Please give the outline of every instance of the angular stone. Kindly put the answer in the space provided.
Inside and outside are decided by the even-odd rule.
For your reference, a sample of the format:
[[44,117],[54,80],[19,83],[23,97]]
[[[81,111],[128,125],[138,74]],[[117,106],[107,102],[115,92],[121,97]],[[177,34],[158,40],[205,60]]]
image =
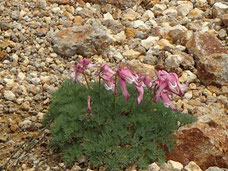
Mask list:
[[[225,169],[217,167],[209,167],[209,168],[204,171],[227,171]],[[228,170],[228,169],[227,168],[227,170]]]
[[202,18],[204,12],[201,10],[197,8],[195,8],[191,10],[187,16],[188,18],[193,19],[198,19]]
[[169,165],[169,169],[170,167],[172,171],[181,171],[183,169],[183,165],[181,163],[171,160],[170,160],[166,163]]
[[188,163],[184,168],[186,171],[202,171],[201,168],[194,162],[192,161]]
[[187,31],[187,28],[181,25],[177,25],[173,27],[172,27],[170,31],[169,32],[169,36],[175,41],[176,41],[181,38],[183,33]]
[[215,18],[221,16],[223,14],[227,13],[228,11],[228,5],[227,5],[224,3],[220,2],[216,2],[213,6],[212,11],[214,19]]
[[184,16],[188,15],[189,12],[193,9],[193,5],[192,2],[188,1],[185,1],[185,2],[177,6],[177,11],[178,15]]
[[53,50],[58,54],[63,56],[70,57],[76,54],[79,54],[85,57],[90,57],[94,55],[102,55],[106,56],[107,50],[110,44],[114,42],[114,38],[107,32],[107,28],[99,24],[95,25],[76,26],[61,30],[52,37],[52,41],[54,45]]
[[223,23],[227,28],[228,26],[228,14],[225,14],[221,16],[221,19]]
[[134,10],[130,8],[124,11],[123,12],[122,16],[122,20],[128,20],[133,21],[140,17],[140,14],[134,11]]
[[135,51],[132,49],[128,50],[123,53],[123,56],[129,59],[135,59],[141,54],[139,53],[141,52]]
[[148,49],[153,45],[159,40],[159,37],[149,36],[147,39],[141,40],[141,44],[144,48]]
[[181,127],[175,134],[176,138],[175,147],[172,153],[167,153],[167,158],[171,160],[177,161],[185,165],[186,165],[191,161],[195,162],[201,167],[202,171],[211,166],[216,166],[226,168],[228,167],[228,136],[227,132],[228,126],[228,115],[220,113],[216,114],[208,112],[203,115],[199,117],[197,122],[186,126]]
[[4,98],[11,101],[15,100],[16,96],[15,95],[12,91],[4,91]]
[[152,78],[156,76],[156,75],[155,71],[154,66],[142,63],[139,61],[134,59],[130,61],[128,61],[125,63],[119,65],[119,67],[127,67],[132,71],[137,72],[135,73],[140,73],[141,75],[146,76],[146,75],[151,77]]
[[188,41],[186,46],[188,49],[195,57],[197,65],[197,74],[200,80],[206,85],[214,84],[217,85],[228,85],[228,51],[223,47],[222,46],[219,41],[213,34],[209,33],[196,33],[192,36],[191,40]]
[[156,163],[153,163],[148,166],[148,171],[159,171],[160,168],[159,167]]
[[91,3],[104,4],[110,4],[114,5],[123,9],[131,8],[135,6],[135,5],[139,5],[143,0],[105,0],[107,1],[101,0],[84,0],[82,1]]
[[180,65],[186,70],[186,69],[191,70],[193,70],[195,68],[194,65],[195,64],[194,60],[192,56],[184,52],[182,52],[178,50],[175,50],[173,51],[174,55],[179,55],[181,57],[181,61],[182,61]]

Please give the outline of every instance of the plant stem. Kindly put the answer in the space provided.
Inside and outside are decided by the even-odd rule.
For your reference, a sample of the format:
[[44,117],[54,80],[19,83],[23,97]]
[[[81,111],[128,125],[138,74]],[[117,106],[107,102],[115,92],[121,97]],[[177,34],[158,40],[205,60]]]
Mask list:
[[85,72],[83,72],[84,77],[87,85],[88,89],[91,90],[91,87],[90,86],[87,78]]
[[117,87],[117,73],[115,76],[115,83],[114,94],[113,92],[114,96],[114,108],[116,105],[116,97],[117,91],[116,93]]

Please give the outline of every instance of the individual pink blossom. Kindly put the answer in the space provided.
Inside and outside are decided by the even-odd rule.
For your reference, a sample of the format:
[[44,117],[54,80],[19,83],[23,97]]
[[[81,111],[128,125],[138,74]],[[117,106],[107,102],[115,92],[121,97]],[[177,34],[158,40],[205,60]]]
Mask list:
[[85,73],[83,72],[87,69],[94,68],[98,67],[96,66],[98,65],[90,64],[90,60],[86,59],[83,59],[82,61],[81,59],[77,65],[76,63],[72,69],[70,69],[70,75],[73,79],[74,77],[74,82],[77,83],[77,82],[82,80],[82,77],[80,75]]
[[172,107],[170,108],[175,109],[175,107],[172,101],[171,100],[170,96],[172,96],[172,94],[177,94],[175,95],[183,96],[184,95],[184,91],[187,87],[187,84],[185,85],[180,84],[176,73],[172,73],[170,74],[163,70],[159,70],[161,71],[156,71],[157,79],[154,84],[155,90],[156,90],[156,94],[154,98],[155,103],[156,102],[160,99],[163,100],[164,105],[167,106]]
[[142,102],[143,98],[144,91],[142,79],[139,75],[136,74],[131,72],[128,68],[121,68],[117,70],[117,74],[119,77],[120,78],[119,81],[122,92],[127,102],[130,96],[127,89],[127,81],[130,84],[134,84],[138,93],[137,102],[139,105]]
[[150,76],[145,76],[141,78],[143,79],[142,80],[144,84],[148,89],[152,89],[153,84],[152,83],[152,78],[148,77]]
[[103,65],[102,67],[101,65],[101,69],[102,75],[100,76],[104,81],[104,85],[107,90],[111,90],[114,94],[115,90],[115,79],[114,77],[115,73],[114,71],[110,69],[108,65]]

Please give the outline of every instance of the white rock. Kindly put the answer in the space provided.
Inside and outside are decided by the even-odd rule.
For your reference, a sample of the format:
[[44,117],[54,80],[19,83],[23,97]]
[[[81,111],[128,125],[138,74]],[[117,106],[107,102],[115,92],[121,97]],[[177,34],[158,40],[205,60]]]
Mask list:
[[170,160],[166,163],[170,166],[168,167],[172,169],[172,171],[181,171],[183,169],[183,165],[181,163],[174,161]]
[[112,15],[108,12],[109,13],[104,14],[104,20],[114,20]]
[[215,166],[214,167],[210,167],[204,171],[227,171],[223,169]]
[[37,0],[36,3],[37,7],[39,8],[46,9],[47,4],[46,0]]
[[113,56],[116,60],[122,60],[123,58],[123,57],[120,52],[116,52]]
[[164,13],[161,14],[165,15],[170,16],[176,16],[177,14],[177,10],[176,9],[171,7],[172,8],[169,8],[162,12]]
[[57,13],[62,12],[60,8],[61,7],[55,7],[51,9],[53,13]]
[[197,0],[197,1],[196,5],[201,6],[206,5],[207,4],[207,0]]
[[16,97],[14,93],[10,91],[6,91],[8,90],[4,91],[4,98],[11,101],[15,100]]
[[38,78],[33,78],[29,80],[32,82],[30,83],[37,85],[40,83],[40,79]]
[[146,21],[150,19],[154,19],[154,17],[155,17],[153,12],[150,10],[148,10],[143,13],[145,14],[143,14],[141,19],[144,21]]
[[52,53],[51,52],[50,57],[55,58],[57,57],[57,54],[56,53]]
[[184,98],[187,99],[191,99],[193,95],[192,92],[193,91],[189,91],[185,93]]
[[182,62],[182,58],[178,55],[172,55],[168,56],[165,60],[165,66],[169,67],[170,68],[175,68],[179,67],[180,63]]
[[36,117],[37,117],[38,120],[41,121],[43,120],[44,114],[44,113],[39,112]]
[[24,122],[19,123],[19,127],[23,128],[21,129],[26,129],[30,127],[32,124],[32,122],[31,121],[26,119],[27,120],[22,121]]
[[148,167],[148,171],[159,171],[159,169],[160,169],[158,165],[154,162],[155,163],[150,164]]
[[40,76],[40,80],[43,82],[48,82],[50,79],[50,77],[48,76]]
[[18,62],[18,57],[19,59],[18,55],[14,53],[13,55],[12,53],[12,59],[14,62]]
[[152,9],[153,11],[156,10],[164,11],[167,7],[165,4],[155,4]]
[[188,163],[189,164],[185,166],[184,169],[187,171],[202,171],[200,168],[195,162],[192,161]]
[[129,59],[133,59],[137,58],[140,54],[140,53],[141,52],[135,51],[132,49],[128,50],[126,50],[123,54],[123,56]]
[[193,9],[193,5],[192,2],[188,1],[189,2],[186,2],[177,6],[177,11],[178,15],[184,16],[188,15],[189,12]]
[[7,87],[12,87],[14,83],[14,80],[12,79],[4,78],[3,80]]
[[141,40],[141,44],[144,48],[148,49],[153,45],[159,40],[159,37],[149,36],[147,39]]
[[140,17],[140,14],[134,11],[134,10],[130,8],[124,11],[123,12],[122,16],[122,20],[128,20],[133,21]]
[[213,11],[213,16],[216,17],[218,17],[223,14],[228,12],[228,3],[227,5],[221,2],[216,2],[213,6],[212,13]]
[[121,31],[121,32],[115,35],[113,35],[113,36],[115,40],[115,41],[120,42],[125,40],[126,38],[125,32],[123,31]]
[[197,76],[189,70],[184,70],[186,71],[183,71],[182,75],[179,79],[180,82],[185,82],[190,83],[195,82],[195,81],[197,78]]
[[137,20],[133,22],[132,27],[135,28],[139,28],[141,26],[147,27],[147,25],[141,20]]
[[165,39],[162,39],[158,41],[157,44],[161,46],[161,48],[167,47],[174,48],[174,45],[169,42],[169,41]]

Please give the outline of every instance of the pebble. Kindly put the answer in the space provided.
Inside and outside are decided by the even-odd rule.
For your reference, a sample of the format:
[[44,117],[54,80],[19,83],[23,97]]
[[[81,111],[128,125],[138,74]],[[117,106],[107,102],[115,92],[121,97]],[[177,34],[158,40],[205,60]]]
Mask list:
[[194,162],[192,161],[188,163],[184,168],[186,171],[202,171],[201,168]]
[[23,121],[19,123],[19,127],[23,129],[27,129],[31,127],[32,123],[31,121],[26,119],[26,120]]
[[15,94],[11,91],[9,91],[5,90],[4,93],[4,98],[7,100],[14,101],[16,97]]

